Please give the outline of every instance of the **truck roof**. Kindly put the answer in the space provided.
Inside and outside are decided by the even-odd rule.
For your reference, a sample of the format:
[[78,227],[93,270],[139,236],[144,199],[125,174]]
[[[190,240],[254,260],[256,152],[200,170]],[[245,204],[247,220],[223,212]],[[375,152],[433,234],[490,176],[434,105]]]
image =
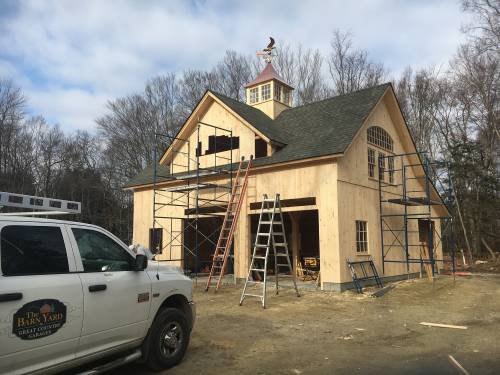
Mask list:
[[55,219],[50,219],[34,217],[25,216],[5,215],[0,213],[0,221],[19,222],[36,222],[41,223],[64,224],[74,224],[90,226],[95,227],[99,227],[92,224],[74,221],[59,220]]

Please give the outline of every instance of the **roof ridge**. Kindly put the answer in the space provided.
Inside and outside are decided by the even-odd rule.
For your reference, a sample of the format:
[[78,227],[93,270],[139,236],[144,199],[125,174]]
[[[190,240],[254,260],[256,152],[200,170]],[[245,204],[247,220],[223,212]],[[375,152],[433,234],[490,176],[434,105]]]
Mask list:
[[364,88],[354,91],[347,93],[329,97],[317,101],[304,104],[284,110],[278,117],[280,117],[282,113],[293,110],[303,108],[305,107],[323,102],[337,98],[343,97],[359,93],[363,91],[365,91],[377,88],[384,86],[392,86],[392,82],[387,82],[382,84],[381,84]]

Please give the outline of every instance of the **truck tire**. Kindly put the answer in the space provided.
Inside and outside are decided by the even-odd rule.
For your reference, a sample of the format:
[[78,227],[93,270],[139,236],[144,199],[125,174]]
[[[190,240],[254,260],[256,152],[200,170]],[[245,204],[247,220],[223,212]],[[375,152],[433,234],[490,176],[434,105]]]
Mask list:
[[164,308],[157,315],[152,325],[150,330],[148,346],[149,348],[146,363],[151,369],[158,371],[172,367],[180,363],[184,356],[189,343],[190,334],[189,325],[184,314],[181,310],[174,308]]

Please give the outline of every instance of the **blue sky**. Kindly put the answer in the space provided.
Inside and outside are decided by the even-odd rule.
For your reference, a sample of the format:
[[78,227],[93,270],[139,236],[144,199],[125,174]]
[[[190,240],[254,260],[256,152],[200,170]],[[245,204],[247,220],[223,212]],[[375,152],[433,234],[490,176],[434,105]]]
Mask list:
[[23,88],[28,98],[30,113],[43,115],[52,123],[59,123],[62,129],[69,132],[79,129],[95,130],[95,119],[105,112],[106,101],[142,89],[145,81],[152,76],[170,71],[177,72],[189,68],[210,68],[228,48],[247,54],[253,54],[267,43],[268,36],[272,34],[278,42],[297,43],[327,51],[332,32],[336,28],[352,33],[356,47],[367,49],[374,59],[383,62],[395,76],[409,65],[416,67],[435,66],[444,70],[448,61],[464,38],[459,28],[468,21],[456,0],[368,0],[348,1],[266,0],[238,1],[218,0],[124,1],[74,0],[20,1],[0,0],[0,77],[10,78]]

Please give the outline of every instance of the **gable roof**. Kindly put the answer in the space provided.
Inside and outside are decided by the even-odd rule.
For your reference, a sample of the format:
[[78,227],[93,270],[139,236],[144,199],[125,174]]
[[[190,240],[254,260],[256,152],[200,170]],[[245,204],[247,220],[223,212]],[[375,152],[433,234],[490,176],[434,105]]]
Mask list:
[[279,143],[286,144],[288,139],[290,138],[290,134],[284,128],[280,128],[275,125],[273,120],[263,112],[258,109],[214,91],[209,91],[215,96],[236,113],[253,126],[264,134],[270,139]]
[[[257,166],[268,165],[330,155],[342,154],[350,144],[368,116],[387,90],[392,87],[390,83],[384,84],[300,106],[284,110],[274,121],[258,109],[218,93],[210,92],[228,107],[272,140],[284,145],[270,156],[256,159],[252,165]],[[139,186],[152,183],[152,168],[148,167],[128,182],[127,187]],[[156,182],[167,181],[175,176],[164,173],[158,173],[162,175]]]

